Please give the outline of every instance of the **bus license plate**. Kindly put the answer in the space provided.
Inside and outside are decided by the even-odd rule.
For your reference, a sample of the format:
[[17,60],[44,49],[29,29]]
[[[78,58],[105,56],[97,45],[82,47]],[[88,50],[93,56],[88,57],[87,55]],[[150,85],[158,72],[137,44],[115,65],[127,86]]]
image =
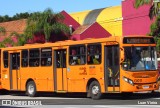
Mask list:
[[143,89],[148,89],[149,87],[150,86],[147,85],[143,86]]

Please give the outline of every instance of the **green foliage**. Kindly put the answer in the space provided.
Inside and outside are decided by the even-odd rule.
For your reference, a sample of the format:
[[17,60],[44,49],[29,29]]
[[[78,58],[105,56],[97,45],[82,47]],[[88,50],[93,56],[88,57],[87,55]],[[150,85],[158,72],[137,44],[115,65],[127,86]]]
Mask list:
[[0,27],[0,34],[1,32],[4,36],[6,32],[6,31],[4,27]]
[[27,12],[23,13],[19,13],[18,15],[18,13],[12,17],[8,16],[9,15],[1,16],[0,17],[0,22],[5,22],[17,20],[22,19],[26,19],[31,16],[31,14]]
[[31,39],[33,36],[35,32],[36,34],[36,31],[38,31],[36,27],[36,25],[37,24],[33,23],[29,25],[28,24],[25,30],[24,35],[29,39]]
[[3,43],[5,47],[6,44],[11,44],[13,47],[14,43],[10,35],[9,37],[5,38],[2,43]]
[[13,41],[11,38],[11,42],[13,42],[12,44],[14,46],[21,46],[25,44],[26,44],[27,40],[26,36],[24,34],[20,34],[16,32],[12,32],[9,37],[14,36],[16,36],[18,40],[17,39],[17,43],[14,42]]
[[22,46],[27,43],[27,39],[25,35],[24,34],[20,34],[18,37],[18,41],[16,45],[17,46]]
[[44,23],[44,28],[45,40],[48,41],[49,41],[50,35],[52,31],[53,26],[48,23],[46,23],[45,25]]
[[[7,44],[10,44],[12,46],[24,46],[22,45],[26,44],[27,40],[25,35],[23,34],[18,34],[17,32],[13,32],[9,35],[11,36],[6,37],[1,43],[0,41],[0,48],[6,47]],[[12,36],[16,36],[18,40],[16,41],[18,42],[14,42],[12,38]]]
[[69,27],[68,27],[64,24],[62,22],[64,18],[60,13],[55,13],[50,9],[46,9],[45,11],[41,13],[39,12],[34,13],[28,18],[27,23],[27,27],[25,31],[25,36],[26,34],[27,38],[32,38],[33,35],[37,33],[40,33],[45,35],[45,40],[48,41],[49,41],[49,40],[51,33],[59,34],[57,33],[62,32],[68,34],[69,34]]
[[150,29],[150,33],[148,34],[154,37],[157,44],[157,50],[160,50],[160,16],[157,16],[155,22],[151,24]]
[[145,4],[149,4],[153,1],[151,0],[135,0],[134,6],[135,8],[139,8],[141,6]]
[[149,15],[150,19],[152,19],[156,16],[158,15],[160,10],[159,11],[160,6],[160,2],[152,2],[155,0],[135,0],[134,7],[136,8],[140,8],[138,7],[142,6],[146,4],[150,4],[151,5],[152,4],[151,8],[150,6]]
[[152,20],[156,15],[156,21],[155,22],[151,24],[150,28],[150,32],[149,35],[154,37],[155,40],[157,45],[157,50],[160,51],[160,16],[158,12],[159,12],[160,4],[160,2],[154,2],[153,1],[155,0],[135,0],[134,6],[136,7],[134,8],[138,8],[143,5],[147,4],[151,4],[153,2],[153,4],[152,5],[149,11],[149,16]]
[[151,32],[150,30],[150,35],[154,36],[155,38],[155,36],[159,38],[160,38],[160,16],[157,16],[157,17],[154,23],[151,24],[150,28]]
[[3,42],[0,42],[0,48],[4,48],[5,46]]
[[[26,18],[27,18],[27,26],[24,32],[24,34],[19,34],[16,32],[12,32],[9,37],[7,37],[4,41],[0,43],[0,47],[5,47],[6,44],[11,44],[13,46],[17,46],[24,45],[27,41],[28,39],[32,39],[33,37],[36,33],[39,34],[45,35],[45,40],[48,41],[49,41],[50,37],[52,33],[55,34],[59,34],[63,33],[68,35],[69,37],[69,27],[62,23],[64,19],[64,16],[59,13],[54,13],[51,9],[47,9],[43,12],[35,12],[30,14],[26,12],[27,13],[22,13],[14,15],[13,17],[9,17],[8,15],[2,16],[0,16],[0,22],[10,21],[15,20]],[[14,43],[11,37],[13,36],[17,36],[18,42],[16,43]],[[5,32],[5,29],[2,29],[2,27],[0,27],[0,32]]]
[[19,33],[18,33],[14,31],[12,32],[11,32],[10,36],[19,36]]

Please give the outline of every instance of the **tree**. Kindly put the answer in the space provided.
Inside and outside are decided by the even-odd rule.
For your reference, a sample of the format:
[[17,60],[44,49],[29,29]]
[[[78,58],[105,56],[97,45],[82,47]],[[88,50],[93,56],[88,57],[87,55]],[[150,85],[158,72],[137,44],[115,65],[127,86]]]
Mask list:
[[55,13],[50,9],[46,9],[45,11],[41,13],[42,12],[38,12],[31,14],[32,15],[28,18],[27,23],[27,27],[25,33],[26,36],[30,38],[35,34],[38,33],[44,34],[45,36],[45,41],[48,42],[50,38],[51,34],[52,33],[59,34],[57,33],[62,32],[66,34],[69,34],[69,27],[68,27],[64,24],[62,23],[64,18],[60,13]]
[[24,34],[20,34],[18,37],[18,41],[16,45],[19,46],[21,46],[27,43],[27,39],[25,35]]
[[139,8],[141,6],[145,4],[152,4],[150,3],[154,0],[135,0],[134,6],[136,7],[134,8]]
[[[48,42],[52,34],[56,34],[59,40],[62,35],[60,34],[67,34],[64,36],[70,36],[69,33],[69,27],[64,24],[63,25],[63,21],[64,17],[59,13],[54,13],[51,9],[47,9],[43,12],[35,12],[30,14],[26,12],[27,13],[23,13],[17,14],[12,17],[7,16],[9,15],[4,16],[0,16],[0,21],[4,22],[5,21],[9,20],[11,18],[11,20],[17,20],[23,18],[27,18],[27,26],[24,32],[24,34],[19,34],[16,32],[12,32],[2,43],[1,41],[0,47],[3,47],[7,45],[17,46],[18,45],[25,45],[23,44],[27,43],[28,39],[32,39],[34,35],[38,34],[38,36],[43,36],[41,35],[45,36],[46,43],[47,42]],[[0,33],[5,33],[5,29],[1,27],[0,28]],[[17,42],[16,40],[16,44],[13,40],[13,36],[16,36]],[[61,35],[58,35],[59,34]]]
[[157,16],[157,17],[154,23],[152,23],[150,27],[150,31],[149,35],[154,36],[155,40],[157,44],[157,50],[160,50],[160,16]]
[[5,47],[9,45],[12,46],[14,45],[14,43],[11,37],[12,36],[10,36],[6,37],[3,41],[4,42],[2,42]]
[[[14,31],[11,33],[8,38],[9,38],[8,41],[6,42],[5,45],[7,42],[10,42],[12,46],[21,46],[27,43],[27,39],[26,36],[24,34],[20,34]],[[12,39],[15,38],[15,40]],[[15,41],[16,40],[16,41]],[[4,41],[5,42],[5,41]]]
[[23,13],[15,13],[17,14],[12,17],[8,16],[9,15],[0,16],[0,22],[5,22],[17,20],[22,19],[27,19],[31,14],[27,12]]
[[156,0],[135,0],[134,6],[136,7],[134,8],[139,8],[141,6],[146,4],[150,4],[151,6],[149,13],[149,16],[152,20],[153,18],[153,17],[158,15],[160,10],[160,2],[159,2]]

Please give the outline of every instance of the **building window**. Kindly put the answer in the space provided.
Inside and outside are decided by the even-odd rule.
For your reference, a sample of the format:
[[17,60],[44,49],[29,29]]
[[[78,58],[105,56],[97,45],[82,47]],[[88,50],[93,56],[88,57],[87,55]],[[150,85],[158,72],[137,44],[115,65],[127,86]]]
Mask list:
[[41,66],[51,66],[52,64],[52,49],[50,48],[44,48],[42,49],[41,50]]
[[86,63],[86,49],[85,45],[77,45],[75,46],[71,46],[69,49],[69,64],[72,65],[82,65]]
[[40,63],[40,54],[39,49],[30,49],[29,52],[29,66],[32,67],[38,67]]
[[101,45],[99,44],[89,44],[87,47],[87,63],[90,64],[100,64],[101,62]]
[[28,50],[22,50],[22,61],[21,59],[22,62],[21,63],[22,67],[28,67]]
[[4,51],[3,54],[3,56],[4,68],[8,68],[8,51]]

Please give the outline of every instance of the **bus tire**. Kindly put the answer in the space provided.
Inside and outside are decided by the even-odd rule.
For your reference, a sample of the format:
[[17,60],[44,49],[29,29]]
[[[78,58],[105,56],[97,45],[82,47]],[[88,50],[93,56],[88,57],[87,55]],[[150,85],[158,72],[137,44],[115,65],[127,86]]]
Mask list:
[[5,89],[1,89],[3,90],[0,90],[0,95],[8,95],[9,93],[9,91]]
[[36,95],[36,86],[34,82],[35,81],[29,81],[27,84],[26,92],[28,96],[33,97],[37,96]]
[[100,99],[102,95],[100,85],[97,81],[93,81],[93,83],[92,81],[89,87],[89,90],[91,98],[95,100]]
[[133,96],[133,93],[131,92],[122,92],[121,95],[122,99],[128,99]]

